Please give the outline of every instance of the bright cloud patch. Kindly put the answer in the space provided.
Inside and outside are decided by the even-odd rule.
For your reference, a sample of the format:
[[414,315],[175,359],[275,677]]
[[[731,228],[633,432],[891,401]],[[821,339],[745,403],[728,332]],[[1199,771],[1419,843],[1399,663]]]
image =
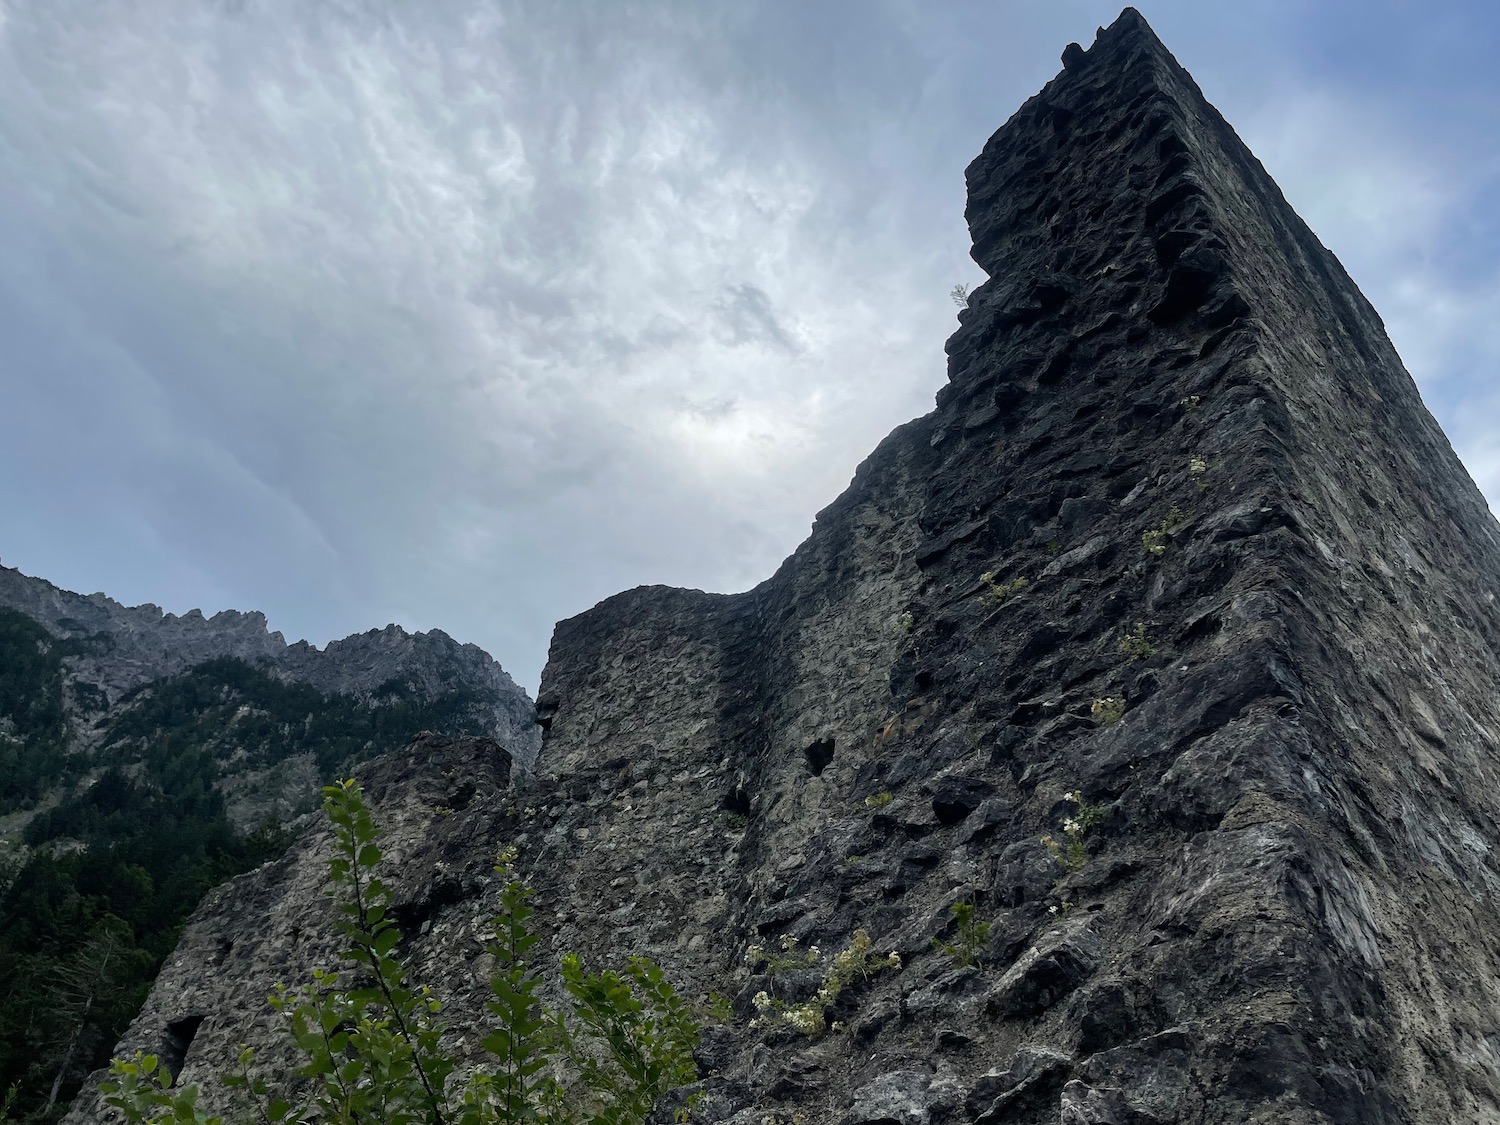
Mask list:
[[[159,452],[133,483],[144,536],[208,557],[226,548],[243,556],[239,587],[276,609],[271,584],[250,581],[254,569],[286,570],[288,547],[330,612],[308,614],[302,630],[340,632],[339,603],[385,605],[468,635],[464,589],[412,599],[449,552],[479,581],[513,582],[516,600],[537,604],[536,620],[476,630],[488,644],[519,645],[536,665],[547,621],[631,581],[674,580],[725,588],[767,575],[886,428],[921,409],[940,379],[944,279],[884,270],[901,252],[874,229],[862,243],[829,229],[826,175],[812,151],[788,145],[770,162],[729,125],[751,118],[748,92],[711,91],[683,58],[716,50],[714,25],[664,11],[644,20],[604,8],[588,42],[548,10],[497,4],[434,12],[276,3],[216,8],[159,2],[12,8],[0,48],[1,166],[8,196],[36,231],[35,256],[0,267],[16,290],[38,269],[76,320],[129,360],[90,371],[105,396],[143,382],[161,413],[122,430],[117,415],[82,416],[80,476],[132,459],[143,442]],[[191,519],[160,499],[160,476],[219,483]],[[879,301],[861,279],[885,273]]]

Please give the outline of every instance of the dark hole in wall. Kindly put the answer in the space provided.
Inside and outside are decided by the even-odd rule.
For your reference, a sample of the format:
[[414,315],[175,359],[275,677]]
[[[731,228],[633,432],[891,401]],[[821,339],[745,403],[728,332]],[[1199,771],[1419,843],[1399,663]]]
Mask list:
[[463,880],[452,874],[435,878],[421,886],[414,896],[408,901],[396,904],[391,911],[398,928],[403,934],[410,935],[425,931],[425,925],[441,911],[464,900],[466,891]]
[[748,793],[740,786],[736,786],[723,796],[721,807],[729,812],[749,817],[751,810],[751,802]]
[[814,776],[820,776],[824,770],[832,761],[835,751],[835,741],[831,738],[814,740],[805,748],[804,752],[810,773]]
[[199,1028],[206,1017],[202,1014],[191,1014],[171,1021],[167,1024],[160,1053],[160,1062],[174,1078],[180,1073],[189,1050]]

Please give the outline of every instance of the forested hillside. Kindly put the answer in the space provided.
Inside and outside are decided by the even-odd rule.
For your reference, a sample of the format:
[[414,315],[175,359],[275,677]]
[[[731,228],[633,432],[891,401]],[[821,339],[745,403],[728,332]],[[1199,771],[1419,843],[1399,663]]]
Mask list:
[[0,816],[29,804],[56,785],[64,773],[69,729],[64,703],[64,656],[75,655],[90,646],[88,641],[56,638],[31,618],[9,609],[0,608]]

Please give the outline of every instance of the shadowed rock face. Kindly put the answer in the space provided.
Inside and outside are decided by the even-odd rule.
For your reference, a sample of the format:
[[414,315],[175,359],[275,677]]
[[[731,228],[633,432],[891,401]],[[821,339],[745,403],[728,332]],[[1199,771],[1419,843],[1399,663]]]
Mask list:
[[[1495,917],[1500,649],[1500,533],[1361,295],[1135,11],[1128,10],[993,136],[967,173],[974,257],[990,275],[961,314],[936,411],[892,433],[774,577],[742,596],[646,587],[558,625],[539,699],[543,777],[473,825],[471,858],[519,841],[555,946],[600,958],[647,951],[692,993],[735,995],[735,1022],[706,1038],[701,1120],[931,1123],[1440,1122],[1500,1120],[1500,920]],[[743,967],[746,946],[790,936],[832,951],[861,926],[905,962],[850,989],[830,1014],[847,1028],[818,1038],[748,1026],[754,992],[776,985]],[[476,1019],[477,946],[487,889],[435,909],[412,954],[444,970],[457,1026]],[[244,1016],[232,972],[180,957],[164,973],[139,1040],[206,1010],[205,1028]],[[949,906],[971,900],[993,927],[977,970],[933,948],[953,939]],[[1079,792],[1099,816],[1072,871],[1049,855]],[[235,883],[276,910],[304,891],[274,867]],[[265,949],[293,977],[309,959],[285,943]],[[228,921],[208,911],[187,931],[185,949]],[[230,1060],[192,1048],[186,1062],[199,1077]],[[178,1013],[166,997],[191,984],[198,1008]]]

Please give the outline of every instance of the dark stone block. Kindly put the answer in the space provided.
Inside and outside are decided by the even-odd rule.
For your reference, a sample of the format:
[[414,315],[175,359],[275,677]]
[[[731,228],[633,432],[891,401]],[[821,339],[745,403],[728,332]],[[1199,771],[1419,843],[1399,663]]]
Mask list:
[[937,783],[932,796],[932,806],[934,813],[942,824],[955,824],[967,817],[994,791],[994,785],[980,778],[959,775],[944,777]]
[[988,996],[985,1007],[997,1018],[1028,1016],[1046,1010],[1072,991],[1091,975],[1099,961],[1100,950],[1098,937],[1083,919],[1062,924],[1048,931],[1003,974]]

